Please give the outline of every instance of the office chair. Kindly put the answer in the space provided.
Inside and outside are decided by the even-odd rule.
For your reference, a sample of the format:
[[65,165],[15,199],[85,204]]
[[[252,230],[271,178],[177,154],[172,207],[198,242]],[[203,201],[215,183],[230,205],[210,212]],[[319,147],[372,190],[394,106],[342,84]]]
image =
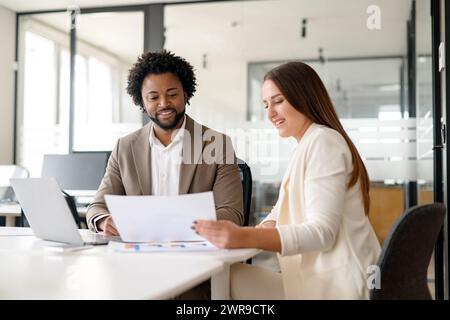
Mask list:
[[381,285],[380,289],[372,289],[370,292],[370,300],[418,299],[427,300],[432,299],[427,282],[427,271],[436,242],[439,233],[443,225],[446,210],[444,205],[439,203],[428,205],[416,206],[409,209],[399,218],[392,228],[388,237],[384,244],[377,264],[379,268],[381,279]]
[[[243,226],[247,226],[249,225],[251,205],[252,191],[252,177],[250,168],[242,159],[237,159],[238,166],[240,170],[240,173],[243,190],[243,199],[244,221]],[[245,262],[248,264],[252,264],[252,259],[249,259]]]
[[252,176],[250,168],[243,160],[237,159],[238,166],[239,166],[242,184],[243,190],[243,199],[244,221],[244,227],[249,225],[251,205],[252,191]]
[[81,223],[80,216],[79,216],[75,200],[75,198],[64,191],[62,191],[63,194],[71,212],[76,224],[78,228],[81,228]]
[[[29,177],[29,171],[25,168],[21,166],[15,165],[0,165],[0,203],[7,203],[16,202],[16,197],[10,183],[10,178],[25,178]],[[0,216],[0,225],[5,225],[5,218]]]
[[0,202],[15,202],[16,198],[13,190],[10,183],[10,178],[25,178],[29,177],[29,171],[25,168],[21,166],[15,165],[0,165]]
[[17,165],[0,165],[0,186],[10,186],[10,182],[9,179],[14,178],[27,178],[29,175],[29,171],[25,168],[21,166]]
[[13,190],[11,186],[10,179],[13,178],[25,178],[29,177],[29,172],[26,168],[16,165],[0,165],[0,202],[12,202],[16,201],[15,195]]

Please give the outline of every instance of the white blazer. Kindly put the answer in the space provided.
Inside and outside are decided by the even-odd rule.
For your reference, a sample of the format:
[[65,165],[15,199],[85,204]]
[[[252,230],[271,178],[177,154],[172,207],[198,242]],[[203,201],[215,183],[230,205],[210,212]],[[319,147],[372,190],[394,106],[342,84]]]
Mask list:
[[307,130],[294,151],[282,182],[277,203],[272,211],[265,220],[275,220],[281,238],[282,252],[278,256],[282,274],[286,299],[367,299],[369,294],[367,280],[372,274],[367,270],[369,266],[375,264],[380,253],[380,245],[365,213],[359,180],[352,188],[346,189],[353,168],[351,152],[344,138],[336,131],[325,126],[312,124]]

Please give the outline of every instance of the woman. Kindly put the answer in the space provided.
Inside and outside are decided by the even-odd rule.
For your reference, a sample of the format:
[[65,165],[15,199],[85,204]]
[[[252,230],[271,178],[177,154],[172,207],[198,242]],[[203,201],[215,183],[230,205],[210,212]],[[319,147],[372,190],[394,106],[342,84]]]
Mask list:
[[194,223],[196,232],[220,248],[256,248],[278,252],[281,274],[253,266],[240,264],[233,266],[231,270],[231,296],[236,299],[368,299],[367,269],[370,265],[375,264],[380,252],[380,246],[368,219],[369,207],[369,179],[366,169],[356,148],[342,127],[328,94],[320,78],[312,68],[302,62],[289,62],[269,71],[265,76],[262,91],[268,118],[277,129],[281,137],[294,137],[298,143],[281,184],[278,201],[270,214],[257,227],[240,227],[228,221],[198,221]]

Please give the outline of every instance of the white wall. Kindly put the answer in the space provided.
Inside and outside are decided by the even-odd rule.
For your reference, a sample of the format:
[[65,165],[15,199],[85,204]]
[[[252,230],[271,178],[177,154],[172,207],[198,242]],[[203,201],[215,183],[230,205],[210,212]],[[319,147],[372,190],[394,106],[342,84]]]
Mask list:
[[13,160],[13,148],[14,126],[14,74],[12,66],[13,66],[15,50],[15,13],[12,11],[4,7],[0,6],[0,164],[11,164]]

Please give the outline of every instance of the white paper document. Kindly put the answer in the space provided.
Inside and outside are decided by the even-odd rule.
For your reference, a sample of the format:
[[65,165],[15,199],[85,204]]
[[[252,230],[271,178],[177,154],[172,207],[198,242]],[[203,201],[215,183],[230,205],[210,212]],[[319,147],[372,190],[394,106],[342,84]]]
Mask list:
[[163,242],[186,241],[203,241],[205,239],[196,234],[191,228],[194,220],[216,220],[216,214],[213,193],[209,192],[171,196],[129,196],[105,195],[105,201],[121,237],[122,241],[127,242]]
[[113,252],[137,253],[150,252],[187,252],[210,251],[215,251],[219,249],[207,241],[195,241],[173,242],[145,242],[133,243],[127,242],[127,243],[115,241],[110,241],[108,244],[108,249]]

